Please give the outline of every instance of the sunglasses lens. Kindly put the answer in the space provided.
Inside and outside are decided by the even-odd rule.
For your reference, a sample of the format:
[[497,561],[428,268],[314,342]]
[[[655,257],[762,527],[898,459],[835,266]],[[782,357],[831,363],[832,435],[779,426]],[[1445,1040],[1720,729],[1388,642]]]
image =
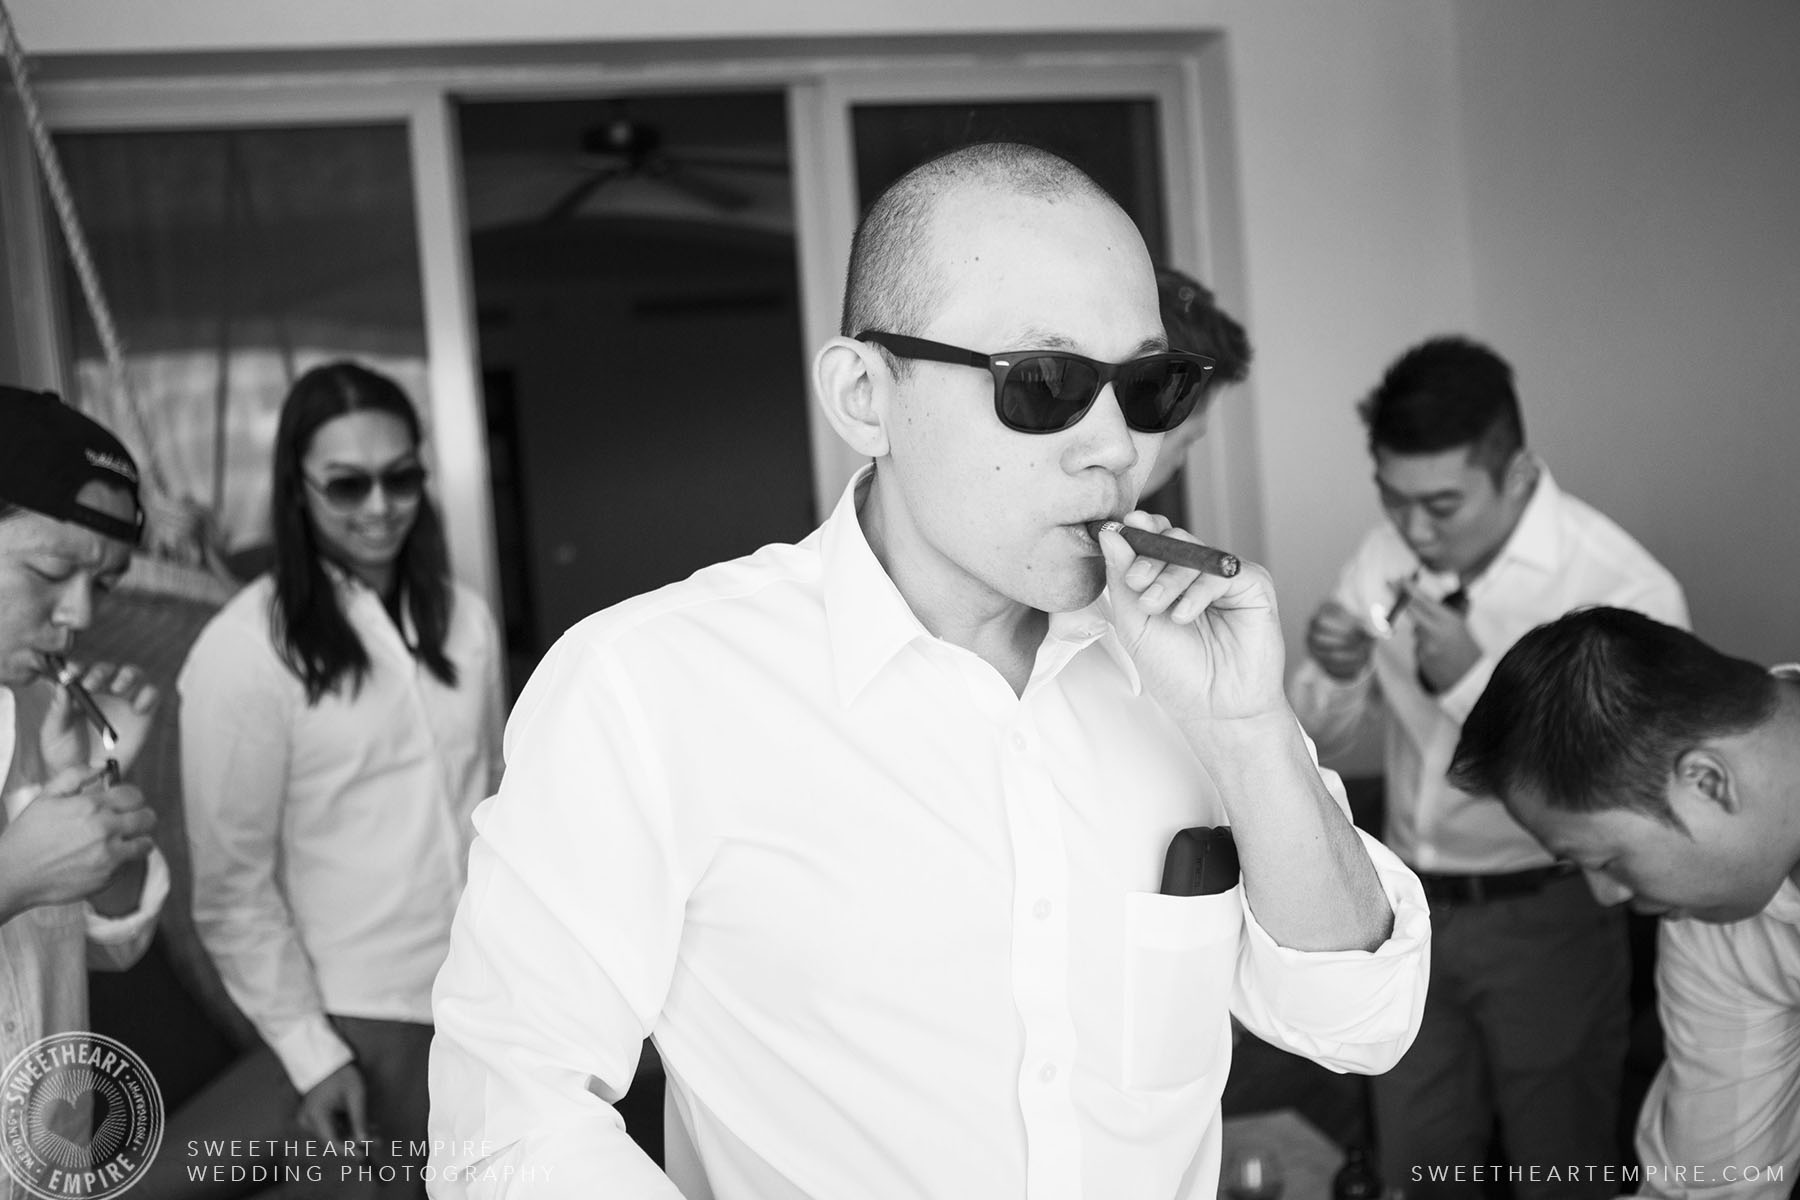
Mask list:
[[[336,476],[318,485],[327,502],[336,508],[349,510],[361,507],[369,498],[376,484],[377,476],[356,472]],[[427,472],[422,465],[414,464],[393,469],[379,475],[380,486],[389,500],[403,503],[417,500],[423,493]]]
[[999,394],[1000,415],[1004,423],[1017,430],[1032,432],[1052,432],[1066,428],[1080,418],[1097,395],[1099,384],[1098,375],[1091,366],[1078,360],[1047,355],[1022,358],[1011,365]]
[[373,488],[373,477],[359,474],[337,476],[325,482],[320,489],[327,501],[335,507],[344,508],[358,507],[366,501]]
[[395,469],[382,475],[383,488],[390,497],[397,500],[415,500],[422,494],[427,474],[425,468],[419,464]]
[[1166,432],[1181,424],[1193,411],[1203,392],[1208,372],[1199,362],[1175,357],[1154,357],[1129,364],[1120,371],[1115,386],[1128,425],[1143,432]]

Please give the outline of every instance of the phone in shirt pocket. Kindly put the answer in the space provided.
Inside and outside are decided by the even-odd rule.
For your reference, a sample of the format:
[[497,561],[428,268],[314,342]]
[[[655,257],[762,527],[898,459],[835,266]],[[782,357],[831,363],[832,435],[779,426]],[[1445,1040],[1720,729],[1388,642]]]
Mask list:
[[1127,893],[1125,907],[1122,1055],[1121,1076],[1126,1089],[1166,1090],[1184,1088],[1224,1065],[1230,1042],[1228,1007],[1236,972],[1243,920],[1236,851],[1228,827],[1197,827],[1177,832],[1165,856],[1161,893]]

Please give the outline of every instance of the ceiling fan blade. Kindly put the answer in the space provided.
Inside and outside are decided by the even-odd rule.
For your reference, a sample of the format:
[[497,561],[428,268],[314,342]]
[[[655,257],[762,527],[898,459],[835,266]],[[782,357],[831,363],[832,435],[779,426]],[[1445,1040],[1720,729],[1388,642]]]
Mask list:
[[672,163],[658,173],[664,180],[698,200],[725,213],[741,212],[752,204],[753,197],[738,189],[710,179]]
[[776,146],[760,146],[695,145],[670,147],[663,152],[663,157],[687,166],[745,172],[763,171],[785,174],[790,169],[789,157],[784,148]]
[[593,173],[563,194],[540,218],[544,223],[554,223],[566,220],[573,216],[601,186],[620,174],[617,170],[604,170]]

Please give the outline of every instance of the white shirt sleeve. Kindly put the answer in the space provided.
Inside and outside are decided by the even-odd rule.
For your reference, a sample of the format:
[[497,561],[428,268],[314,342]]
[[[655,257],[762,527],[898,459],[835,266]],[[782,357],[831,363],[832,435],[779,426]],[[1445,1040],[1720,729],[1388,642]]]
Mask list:
[[122,971],[136,963],[147,949],[156,931],[158,918],[170,890],[170,871],[166,860],[159,850],[153,847],[146,861],[146,871],[137,907],[133,912],[113,918],[96,912],[90,904],[84,906],[87,941],[87,964],[92,969]]
[[[1658,1007],[1665,1035],[1666,1057],[1646,1098],[1637,1126],[1637,1150],[1646,1168],[1641,1195],[1672,1198],[1703,1197],[1722,1199],[1770,1194],[1772,1166],[1783,1170],[1774,1192],[1785,1196],[1800,1167],[1800,1016],[1788,998],[1768,992],[1747,975],[1733,945],[1733,928],[1688,920],[1663,921],[1660,931],[1657,970]],[[1687,1167],[1686,1179],[1662,1167]]]
[[[1340,680],[1330,675],[1308,654],[1294,673],[1288,688],[1288,699],[1308,736],[1316,743],[1320,754],[1330,758],[1349,752],[1382,714],[1382,695],[1371,661],[1351,680]],[[1380,573],[1365,562],[1374,554],[1367,539],[1342,569],[1331,598],[1353,613],[1365,609],[1364,591]]]
[[[1359,829],[1358,834],[1393,912],[1393,928],[1387,940],[1371,951],[1301,951],[1281,946],[1261,926],[1247,901],[1244,906],[1245,931],[1231,1009],[1241,1022],[1259,1037],[1339,1071],[1379,1074],[1395,1065],[1414,1041],[1421,1022],[1429,980],[1431,927],[1429,908],[1417,876],[1378,840]],[[1341,781],[1334,771],[1319,772],[1347,818],[1349,809]]]
[[1381,706],[1381,691],[1370,664],[1352,679],[1344,682],[1333,677],[1309,656],[1296,671],[1288,689],[1288,698],[1303,727],[1325,756],[1332,757],[1345,753],[1356,744]]
[[439,1197],[514,1195],[680,1198],[675,1188],[630,1139],[613,1104],[630,1086],[643,1040],[657,1020],[672,976],[691,876],[676,835],[668,796],[629,682],[612,654],[568,637],[550,652],[522,696],[507,731],[507,769],[500,793],[478,809],[468,882],[453,927],[449,955],[434,988],[430,1126]]
[[296,1089],[303,1094],[354,1057],[329,1024],[312,967],[276,877],[289,759],[289,712],[268,646],[258,644],[248,628],[214,621],[197,641],[181,674],[180,736],[186,824],[193,872],[193,915],[196,929],[227,990],[277,1056]]

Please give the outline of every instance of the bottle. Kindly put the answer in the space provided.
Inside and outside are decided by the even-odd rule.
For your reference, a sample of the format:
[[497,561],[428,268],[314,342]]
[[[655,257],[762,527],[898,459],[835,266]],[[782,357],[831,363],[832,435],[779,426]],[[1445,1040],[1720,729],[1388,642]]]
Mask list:
[[1382,1181],[1370,1160],[1370,1152],[1368,1146],[1359,1144],[1351,1147],[1346,1162],[1335,1175],[1331,1193],[1333,1200],[1382,1200],[1384,1193]]

